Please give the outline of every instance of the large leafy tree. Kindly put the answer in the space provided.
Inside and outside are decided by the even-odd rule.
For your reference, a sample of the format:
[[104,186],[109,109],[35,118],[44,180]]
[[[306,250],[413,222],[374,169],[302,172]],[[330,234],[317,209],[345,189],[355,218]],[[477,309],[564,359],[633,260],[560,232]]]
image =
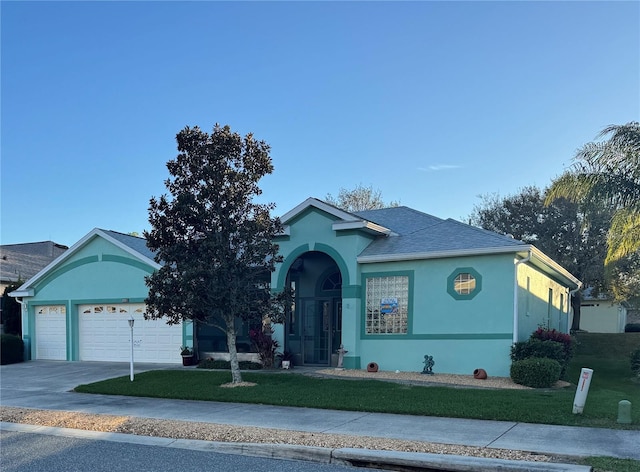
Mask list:
[[333,197],[329,192],[325,198],[326,202],[344,210],[349,212],[353,212],[399,206],[399,202],[393,201],[386,203],[382,200],[382,195],[380,189],[374,189],[372,186],[366,187],[359,183],[354,189],[350,190],[341,187],[337,197]]
[[145,279],[150,291],[147,300],[148,316],[152,318],[166,317],[169,324],[192,320],[214,326],[226,333],[231,362],[232,382],[236,384],[242,382],[236,350],[236,319],[258,324],[267,316],[275,317],[280,313],[278,300],[270,294],[269,275],[280,258],[272,237],[282,229],[279,219],[269,216],[274,204],[256,204],[253,199],[262,193],[257,181],[273,171],[268,145],[249,134],[243,137],[226,126],[216,125],[210,135],[196,127],[183,129],[177,136],[178,157],[166,163],[170,177],[164,182],[169,193],[150,200],[149,215],[151,230],[144,233],[149,248],[156,252],[155,260],[163,267]]
[[588,143],[577,151],[572,168],[553,182],[546,199],[548,204],[560,198],[565,198],[588,207],[607,205],[614,211],[608,236],[608,251],[605,264],[615,263],[640,251],[640,123],[631,122],[624,125],[612,125],[603,129],[596,139],[608,137],[603,141]]
[[[534,245],[560,264],[577,277],[597,294],[606,287],[604,268],[604,260],[606,253],[606,235],[609,228],[610,213],[605,209],[594,209],[588,215],[582,211],[579,205],[566,199],[556,199],[549,205],[545,205],[545,193],[534,186],[523,188],[518,194],[501,198],[496,195],[484,196],[482,204],[475,206],[469,220],[471,224],[499,233],[512,235],[516,239]],[[578,330],[580,321],[580,296],[576,293],[571,301],[574,313],[572,329]]]

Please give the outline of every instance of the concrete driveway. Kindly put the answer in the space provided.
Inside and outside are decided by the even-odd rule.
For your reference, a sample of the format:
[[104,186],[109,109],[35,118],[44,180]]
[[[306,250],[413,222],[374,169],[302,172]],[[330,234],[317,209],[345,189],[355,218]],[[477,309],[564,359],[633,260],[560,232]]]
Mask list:
[[[14,406],[13,399],[20,399],[24,402],[25,397],[34,396],[56,392],[69,392],[79,385],[122,376],[129,376],[130,370],[130,363],[97,362],[43,361],[41,360],[0,366],[0,401],[3,406]],[[162,364],[134,363],[134,374],[151,370],[184,368],[179,364]]]

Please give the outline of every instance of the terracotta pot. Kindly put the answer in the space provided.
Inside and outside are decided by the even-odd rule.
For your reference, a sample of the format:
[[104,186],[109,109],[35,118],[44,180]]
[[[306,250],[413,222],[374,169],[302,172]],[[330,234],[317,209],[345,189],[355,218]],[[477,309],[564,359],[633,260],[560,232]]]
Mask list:
[[372,362],[367,365],[367,371],[370,372],[377,372],[379,367],[378,368],[378,364],[374,362]]
[[182,358],[182,362],[183,366],[189,366],[193,365],[194,361],[194,356],[192,355],[183,355]]
[[487,378],[487,374],[485,370],[483,369],[475,369],[473,373],[474,378],[477,379],[485,379]]

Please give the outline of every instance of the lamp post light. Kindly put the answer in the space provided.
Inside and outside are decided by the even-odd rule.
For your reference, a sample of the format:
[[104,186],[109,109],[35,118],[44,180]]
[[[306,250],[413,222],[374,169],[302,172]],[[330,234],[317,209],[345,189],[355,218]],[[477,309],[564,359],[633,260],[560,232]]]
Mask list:
[[134,381],[134,348],[133,329],[135,320],[134,319],[132,315],[131,317],[128,321],[129,326],[131,330],[131,343],[130,364],[130,381]]

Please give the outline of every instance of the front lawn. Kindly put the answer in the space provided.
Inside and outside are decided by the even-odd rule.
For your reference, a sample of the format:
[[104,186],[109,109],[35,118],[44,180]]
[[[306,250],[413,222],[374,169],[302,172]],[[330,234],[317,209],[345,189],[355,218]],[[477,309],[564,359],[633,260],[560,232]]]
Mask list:
[[[254,387],[223,388],[219,386],[231,381],[230,373],[223,371],[194,371],[171,370],[146,372],[138,375],[132,383],[127,376],[77,387],[77,392],[208,401],[251,403],[314,408],[497,420],[563,425],[634,429],[640,429],[640,407],[633,408],[633,425],[619,425],[616,421],[618,400],[627,399],[639,406],[638,385],[630,385],[628,389],[599,380],[595,373],[583,415],[571,414],[575,387],[556,390],[485,390],[458,388],[411,386],[372,380],[321,379],[297,374],[259,373],[243,372],[243,380],[257,383]],[[572,368],[569,376],[577,378]]]

